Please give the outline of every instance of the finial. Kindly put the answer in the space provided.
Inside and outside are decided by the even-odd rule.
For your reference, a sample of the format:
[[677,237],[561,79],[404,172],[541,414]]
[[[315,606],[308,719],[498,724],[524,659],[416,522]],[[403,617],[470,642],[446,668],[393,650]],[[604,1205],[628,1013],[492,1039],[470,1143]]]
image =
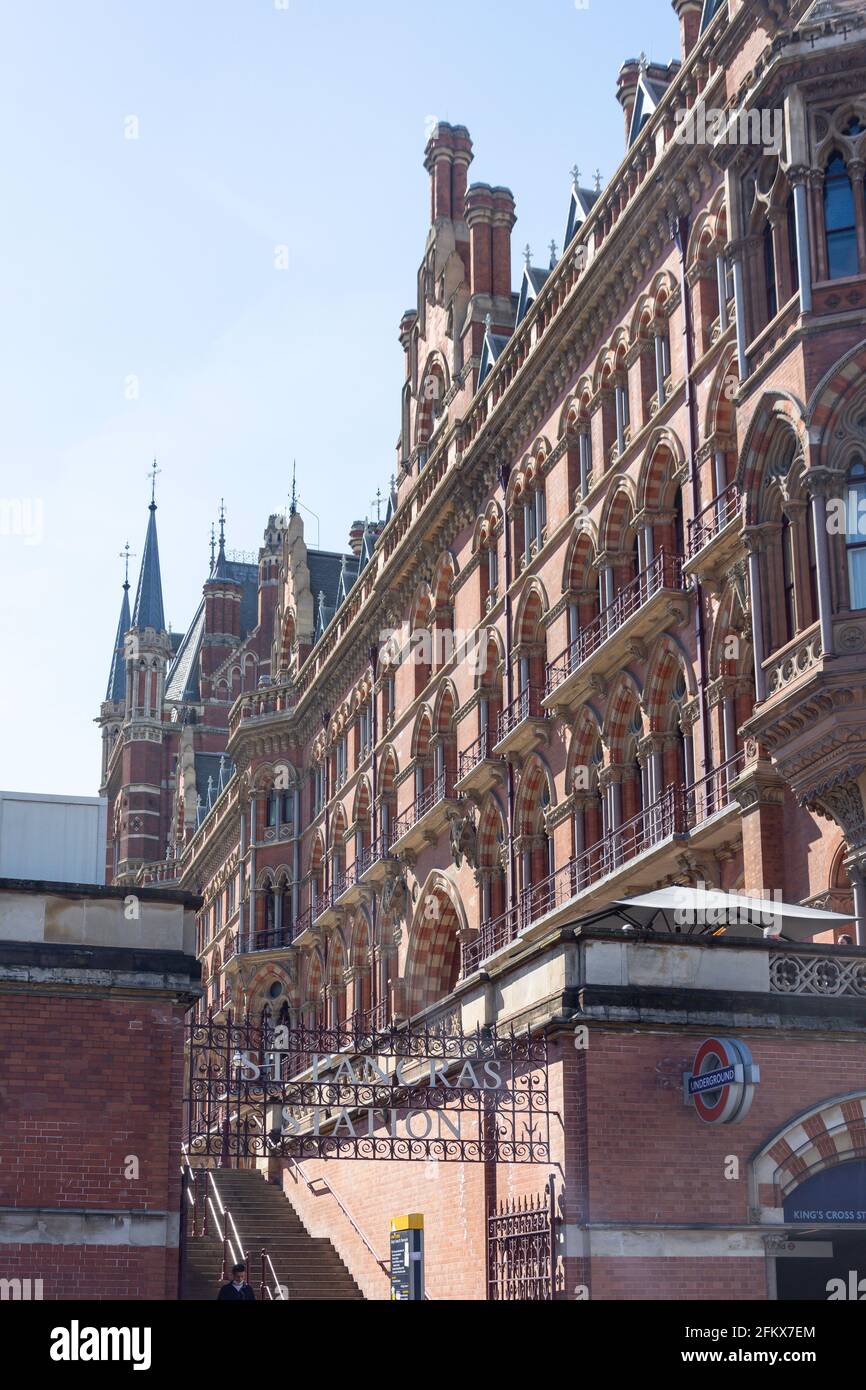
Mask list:
[[492,315],[489,311],[485,317],[485,327],[487,334],[491,333],[493,324]]
[[226,518],[224,499],[221,498],[219,516],[220,530],[219,547],[221,555],[224,554],[225,542],[225,516]]
[[213,522],[211,528],[210,544],[211,560],[211,569],[213,570],[215,562],[215,527]]
[[297,508],[296,475],[296,460],[293,459],[292,492],[290,510],[290,515],[295,515]]
[[578,166],[575,162],[571,170],[572,184],[574,189],[577,190],[579,185],[580,171]]
[[555,240],[551,240],[549,249],[551,254],[550,265],[551,269],[555,267],[558,258],[557,249],[557,244]]
[[641,51],[639,59],[639,69],[642,74],[646,73],[648,65],[647,57],[645,51]]
[[381,512],[382,496],[381,489],[377,489],[377,493],[371,503],[371,506],[375,506],[377,511],[377,522],[381,522]]
[[147,476],[151,479],[152,489],[151,509],[155,510],[156,506],[155,499],[155,489],[156,477],[160,474],[162,470],[158,468],[156,459],[154,459],[152,467]]
[[524,249],[524,258],[527,268],[531,265],[532,251],[528,242]]
[[600,194],[602,185],[602,176],[600,170],[597,169],[594,175],[595,192]]
[[124,589],[128,590],[130,586],[128,577],[129,571],[129,562],[131,558],[135,558],[135,553],[131,552],[128,540],[123,549],[119,554],[119,558],[123,559],[125,563],[125,568]]

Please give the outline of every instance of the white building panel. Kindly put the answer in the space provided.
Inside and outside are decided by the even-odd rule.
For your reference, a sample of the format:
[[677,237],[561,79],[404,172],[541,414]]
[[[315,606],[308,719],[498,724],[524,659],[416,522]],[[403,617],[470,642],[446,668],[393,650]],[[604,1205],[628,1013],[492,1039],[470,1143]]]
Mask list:
[[0,791],[0,878],[36,879],[55,882],[101,884],[105,883],[105,855],[107,804],[104,798],[51,796]]

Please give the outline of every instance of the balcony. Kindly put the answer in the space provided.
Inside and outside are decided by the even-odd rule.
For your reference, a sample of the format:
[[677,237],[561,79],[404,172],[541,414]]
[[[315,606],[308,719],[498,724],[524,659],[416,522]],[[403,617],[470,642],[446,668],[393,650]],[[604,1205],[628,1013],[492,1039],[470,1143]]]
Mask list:
[[[655,802],[537,884],[523,891],[516,905],[483,926],[477,935],[462,944],[462,972],[465,977],[479,969],[484,961],[513,944],[533,926],[546,918],[544,930],[555,923],[549,919],[558,912],[566,922],[572,911],[585,911],[595,889],[628,867],[630,883],[641,877],[637,859],[653,854],[646,868],[646,887],[654,887],[659,877],[658,855],[684,842],[699,844],[701,848],[712,848],[717,833],[721,839],[729,833],[728,820],[740,814],[732,790],[742,765],[743,754],[739,755],[690,786],[671,787]],[[602,901],[612,896],[610,888],[605,886]]]
[[448,772],[443,771],[415,799],[411,807],[396,820],[392,828],[390,849],[395,856],[420,847],[427,843],[434,843],[447,823],[448,813],[457,811],[458,803],[454,795],[453,778]]
[[332,892],[334,905],[340,908],[354,906],[363,899],[365,876],[377,858],[381,858],[384,839],[381,835],[374,844],[363,849],[346,871],[335,879]]
[[232,939],[232,946],[226,950],[224,965],[234,956],[287,949],[292,945],[294,937],[292,924],[282,928],[263,931],[255,931],[243,940],[239,932]]
[[455,792],[462,796],[470,793],[477,796],[482,796],[493,786],[504,779],[504,766],[502,760],[493,756],[493,735],[488,727],[469,747],[460,754],[458,779],[455,783]]
[[732,482],[720,495],[709,502],[689,524],[688,555],[683,568],[686,575],[696,574],[699,578],[717,575],[728,569],[738,550],[742,515],[742,499],[736,484]]
[[316,914],[319,909],[315,906],[311,906],[298,916],[293,925],[292,942],[300,946],[311,944],[314,939],[312,931]]
[[364,852],[359,870],[358,881],[359,885],[380,885],[394,869],[396,857],[392,852],[393,833],[381,832],[374,842]]
[[543,708],[543,690],[534,686],[526,686],[501,712],[498,719],[497,742],[492,750],[494,757],[503,758],[510,755],[523,755],[532,751],[548,741],[550,732],[548,712]]
[[548,664],[544,708],[550,711],[562,706],[569,715],[589,693],[591,682],[621,669],[633,656],[632,644],[657,635],[672,623],[681,624],[687,619],[689,601],[681,558],[660,551],[646,569],[617,594],[613,602],[599,614],[555,660]]

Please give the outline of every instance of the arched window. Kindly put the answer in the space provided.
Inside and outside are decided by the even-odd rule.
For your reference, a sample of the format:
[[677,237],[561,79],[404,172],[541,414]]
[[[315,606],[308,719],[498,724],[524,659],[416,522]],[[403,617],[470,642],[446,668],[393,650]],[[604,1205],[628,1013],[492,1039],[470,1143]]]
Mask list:
[[843,156],[837,150],[832,155],[826,167],[824,187],[824,215],[829,279],[856,275],[859,270],[853,193],[851,183]]
[[866,465],[859,457],[849,470],[848,479],[846,546],[848,563],[849,603],[852,609],[866,609],[866,528],[861,527],[860,516],[866,517]]
[[765,277],[767,316],[768,322],[773,319],[778,311],[778,296],[777,292],[775,259],[773,243],[773,233],[771,223],[765,220],[762,236],[764,273]]

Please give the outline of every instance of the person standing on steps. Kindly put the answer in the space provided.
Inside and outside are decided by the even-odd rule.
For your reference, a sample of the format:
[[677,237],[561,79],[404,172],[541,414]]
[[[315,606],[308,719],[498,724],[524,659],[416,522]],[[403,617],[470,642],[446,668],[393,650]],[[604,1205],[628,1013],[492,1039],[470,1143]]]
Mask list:
[[246,1267],[242,1262],[232,1266],[232,1281],[222,1286],[217,1297],[218,1301],[255,1301],[255,1295],[253,1289],[245,1280]]

